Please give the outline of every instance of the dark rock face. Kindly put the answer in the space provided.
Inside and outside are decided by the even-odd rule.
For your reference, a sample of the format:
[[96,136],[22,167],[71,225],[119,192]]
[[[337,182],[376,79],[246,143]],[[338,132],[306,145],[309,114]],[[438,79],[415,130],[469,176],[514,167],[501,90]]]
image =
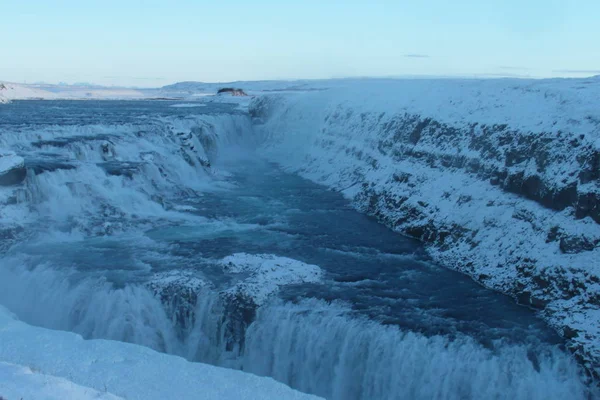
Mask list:
[[597,245],[587,238],[583,236],[579,236],[577,237],[564,237],[560,239],[560,250],[564,253],[569,254],[573,254],[580,253],[584,251],[592,251]]
[[18,184],[23,182],[26,177],[27,173],[25,166],[20,166],[22,167],[15,168],[8,171],[1,175],[0,176],[0,186],[9,186]]
[[[379,148],[388,154],[397,154],[399,159],[412,158],[421,160],[433,168],[457,168],[465,171],[502,188],[508,192],[514,193],[535,201],[546,207],[561,211],[568,207],[575,208],[577,219],[589,216],[600,224],[600,191],[590,192],[586,184],[600,188],[600,153],[593,144],[582,139],[570,140],[568,135],[560,132],[525,133],[508,129],[506,125],[472,125],[467,129],[460,129],[420,116],[407,114],[394,117],[374,129],[381,129]],[[551,167],[573,163],[576,165],[557,178]]]
[[[185,340],[194,329],[198,329],[198,322],[206,324],[207,320],[212,322],[203,327],[212,338],[214,345],[221,346],[224,351],[241,354],[244,350],[246,329],[255,319],[258,306],[252,298],[240,292],[232,292],[228,291],[218,292],[210,285],[194,277],[193,273],[175,271],[160,276],[146,285],[162,303],[167,313],[172,319],[178,335],[181,340]],[[200,312],[208,315],[196,315]]]
[[223,322],[224,324],[225,349],[228,351],[235,351],[241,353],[245,345],[245,334],[250,324],[255,320],[258,307],[253,299],[241,293],[221,293],[221,297],[223,298],[224,306]]
[[65,147],[73,143],[89,142],[94,141],[106,141],[106,143],[103,143],[101,147],[103,152],[108,153],[110,149],[109,148],[110,140],[114,138],[116,135],[102,134],[91,136],[79,136],[59,137],[47,140],[41,140],[30,143],[34,147],[40,148],[45,147],[56,147],[60,148]]
[[116,176],[122,176],[126,177],[131,178],[138,172],[139,172],[143,163],[139,162],[129,162],[111,161],[106,162],[97,164],[101,168],[109,175]]
[[37,175],[46,172],[52,172],[58,170],[69,170],[74,169],[77,167],[70,162],[63,160],[50,158],[46,159],[39,158],[37,159],[26,159],[25,164],[26,168],[32,170],[35,175]]
[[218,90],[217,94],[229,94],[233,96],[247,96],[247,94],[241,89],[237,88],[225,87],[227,88],[222,88]]

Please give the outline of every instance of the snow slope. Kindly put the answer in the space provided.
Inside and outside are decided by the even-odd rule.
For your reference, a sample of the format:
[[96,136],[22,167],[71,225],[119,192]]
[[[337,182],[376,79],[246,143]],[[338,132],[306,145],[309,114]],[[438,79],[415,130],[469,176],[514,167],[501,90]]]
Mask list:
[[251,103],[250,112],[254,119],[256,134],[262,138],[264,154],[290,170],[344,193],[361,210],[375,216],[388,226],[427,242],[430,254],[444,265],[462,271],[487,286],[511,295],[524,304],[538,308],[550,323],[569,340],[571,348],[590,370],[600,371],[600,124],[600,78],[574,80],[383,80],[349,81],[325,91],[263,96]]
[[0,97],[7,101],[19,99],[56,99],[58,96],[48,91],[25,85],[21,85],[7,82],[0,82]]
[[0,362],[0,392],[1,398],[9,400],[14,399],[33,399],[56,400],[72,399],[85,400],[101,399],[102,400],[112,400],[123,399],[106,392],[102,392],[86,387],[78,385],[68,380],[36,372],[30,368],[12,364]]
[[113,399],[121,398],[146,400],[157,399],[236,399],[317,399],[317,397],[300,393],[270,378],[264,378],[241,372],[197,363],[190,363],[181,358],[156,352],[145,347],[118,342],[101,340],[86,341],[76,334],[33,327],[16,320],[6,309],[0,307],[0,396],[6,396],[8,400],[21,398],[28,399],[43,399],[62,398],[83,399],[90,398]]

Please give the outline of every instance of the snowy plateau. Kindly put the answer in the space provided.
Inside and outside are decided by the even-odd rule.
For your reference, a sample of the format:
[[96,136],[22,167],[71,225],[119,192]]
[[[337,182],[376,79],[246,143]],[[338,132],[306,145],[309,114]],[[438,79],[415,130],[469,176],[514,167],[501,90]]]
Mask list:
[[[68,130],[55,124],[31,128],[17,122],[0,135],[0,234],[18,244],[0,244],[6,266],[0,266],[0,395],[8,400],[23,398],[182,399],[318,399],[301,391],[332,399],[473,398],[590,398],[571,363],[574,359],[594,388],[600,376],[600,77],[582,79],[523,80],[515,79],[359,79],[285,82],[238,82],[224,85],[185,82],[156,89],[86,88],[0,83],[0,112],[14,110],[25,100],[176,100],[168,108],[178,116],[139,117],[143,125],[94,122]],[[392,230],[422,243],[427,258],[533,310],[564,339],[570,358],[551,357],[530,363],[530,353],[509,345],[494,353],[473,340],[400,331],[371,321],[359,324],[346,303],[313,299],[273,300],[284,291],[329,284],[330,275],[320,263],[263,252],[229,248],[206,256],[216,280],[197,273],[193,264],[182,266],[197,240],[228,244],[229,239],[269,242],[268,229],[282,242],[300,237],[278,219],[265,221],[256,216],[240,222],[231,218],[262,201],[281,214],[303,211],[286,209],[260,192],[242,194],[218,222],[198,212],[215,206],[210,196],[236,189],[226,169],[218,161],[231,157],[234,162],[257,156],[344,198],[355,209]],[[63,246],[116,235],[146,252],[135,264],[147,280],[133,288],[108,288],[107,282],[83,279],[77,289],[69,286],[78,273],[53,270],[54,252],[42,264],[31,267],[50,244]],[[28,246],[27,228],[49,220],[68,226]],[[235,97],[215,95],[220,86],[241,87],[249,96]],[[223,334],[224,319],[215,310],[243,321],[228,328],[235,344]],[[177,239],[177,253],[171,258],[158,242]],[[177,221],[178,229],[161,230],[150,221]],[[375,284],[360,277],[343,281],[348,287]],[[154,271],[155,265],[169,261],[178,268]],[[108,314],[124,315],[119,321],[100,320]],[[205,203],[181,202],[184,197],[200,197]],[[131,239],[134,229],[145,232],[143,238]],[[56,324],[47,316],[56,310],[60,317]],[[265,180],[280,182],[282,177],[265,174]],[[274,351],[288,354],[285,366]],[[284,193],[282,198],[297,198],[297,192]],[[66,253],[74,258],[84,255],[85,251]],[[209,111],[227,108],[228,114]]]

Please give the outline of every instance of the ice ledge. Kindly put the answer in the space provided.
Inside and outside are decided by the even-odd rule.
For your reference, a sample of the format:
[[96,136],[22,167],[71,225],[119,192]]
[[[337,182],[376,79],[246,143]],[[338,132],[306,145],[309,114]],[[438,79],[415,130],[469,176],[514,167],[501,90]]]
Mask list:
[[0,149],[0,186],[17,184],[21,182],[26,177],[26,172],[23,158],[17,155],[12,151]]
[[[73,390],[86,390],[82,387],[92,388],[88,394],[92,398],[92,391],[104,393],[104,399],[128,398],[144,400],[185,399],[201,397],[206,400],[216,400],[315,399],[319,397],[301,393],[273,380],[237,371],[196,363],[191,363],[179,357],[163,354],[141,346],[119,342],[103,340],[83,340],[81,336],[68,332],[56,331],[30,326],[15,319],[8,310],[0,306],[0,364],[0,389],[8,391],[2,395],[14,394],[5,374],[13,374],[31,387],[22,387],[22,396],[35,393],[38,378],[23,376],[27,371],[11,364],[22,365],[44,375],[51,375],[49,385],[40,389],[59,390],[65,379],[74,383]],[[43,391],[26,398],[49,398]],[[87,398],[67,396],[66,398]]]

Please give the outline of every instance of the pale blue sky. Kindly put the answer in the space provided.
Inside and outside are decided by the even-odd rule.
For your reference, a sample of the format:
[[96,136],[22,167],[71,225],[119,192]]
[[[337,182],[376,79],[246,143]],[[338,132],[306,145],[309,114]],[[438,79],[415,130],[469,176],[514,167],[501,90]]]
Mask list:
[[215,81],[372,76],[426,75],[581,76],[600,74],[600,0],[364,0],[243,1],[163,0],[0,0],[0,80],[19,82],[91,82],[103,84],[142,86],[158,86],[182,80]]

